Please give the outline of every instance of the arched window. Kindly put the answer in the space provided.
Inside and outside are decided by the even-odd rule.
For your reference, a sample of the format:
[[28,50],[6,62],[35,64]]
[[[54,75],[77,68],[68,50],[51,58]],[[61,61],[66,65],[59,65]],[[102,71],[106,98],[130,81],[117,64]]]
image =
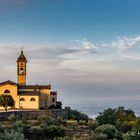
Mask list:
[[4,93],[5,94],[10,94],[10,91],[9,90],[5,90]]
[[24,70],[21,66],[20,70],[20,74],[23,74]]
[[21,66],[23,66],[23,63],[20,63]]
[[25,101],[25,99],[24,98],[20,98],[20,101]]
[[35,101],[35,98],[31,98],[30,101]]

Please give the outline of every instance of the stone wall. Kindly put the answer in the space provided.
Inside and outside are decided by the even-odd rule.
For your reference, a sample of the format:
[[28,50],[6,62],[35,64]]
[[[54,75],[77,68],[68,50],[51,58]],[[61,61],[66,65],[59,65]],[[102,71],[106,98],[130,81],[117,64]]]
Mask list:
[[64,109],[50,109],[48,110],[37,110],[33,111],[35,110],[32,110],[28,111],[30,110],[15,111],[8,111],[7,113],[5,112],[0,112],[0,120],[7,120],[8,116],[11,116],[9,115],[14,114],[17,118],[26,120],[30,120],[37,119],[39,116],[44,115],[51,115],[55,117],[61,117],[65,119],[68,119],[68,112]]

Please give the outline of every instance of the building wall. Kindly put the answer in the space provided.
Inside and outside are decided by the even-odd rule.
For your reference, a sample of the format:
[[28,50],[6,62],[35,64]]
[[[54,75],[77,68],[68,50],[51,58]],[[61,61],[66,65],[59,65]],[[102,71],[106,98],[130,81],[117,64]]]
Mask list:
[[[19,100],[22,99],[26,100],[24,101],[20,101],[19,104],[19,108],[24,109],[39,109],[39,96],[32,96],[26,95],[28,96],[22,95],[20,95],[19,98]],[[33,97],[35,100],[36,101],[30,101]]]
[[26,82],[26,75],[18,75],[17,79],[18,78],[17,80],[19,84],[24,84],[25,86]]
[[[34,96],[30,95],[22,95],[18,96],[18,95],[17,91],[18,93],[17,85],[13,85],[8,84],[0,86],[0,96],[2,93],[3,95],[5,90],[9,90],[10,92],[10,94],[13,98],[15,102],[15,108],[20,109],[18,108],[29,109],[39,109],[40,107],[44,108],[42,107],[48,107],[52,105],[56,105],[57,99],[57,95],[50,95],[51,90],[49,89],[41,89],[40,92],[41,92],[40,96],[36,95],[37,96],[33,95]],[[31,98],[35,98],[35,101],[30,101]],[[26,100],[24,101],[20,101],[21,98],[23,98]],[[0,109],[3,109],[3,107],[0,107]],[[54,97],[54,102],[53,100]]]
[[50,104],[56,106],[57,98],[57,94],[53,95],[51,95],[50,98]]
[[40,92],[41,92],[40,97],[40,107],[43,107],[50,106],[51,102],[50,104],[50,89],[41,89]]
[[[0,86],[0,95],[4,94],[5,89],[6,90],[9,90],[10,92],[10,94],[13,98],[15,102],[15,107],[19,106],[18,105],[18,101],[17,90],[17,85],[13,85],[8,84]],[[0,107],[1,109],[3,108],[1,107]]]

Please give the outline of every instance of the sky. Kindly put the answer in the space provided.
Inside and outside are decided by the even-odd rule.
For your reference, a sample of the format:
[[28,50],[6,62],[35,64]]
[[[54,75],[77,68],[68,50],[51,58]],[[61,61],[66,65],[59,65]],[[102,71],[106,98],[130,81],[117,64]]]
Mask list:
[[140,99],[140,29],[140,7],[139,9],[140,1],[138,0],[0,0],[0,73],[0,81],[11,80],[16,81],[16,60],[22,47],[28,60],[27,69],[27,80],[28,84],[52,84],[52,88],[59,92],[58,99],[62,101],[65,106],[75,104],[73,103],[101,101],[123,101],[128,102],[131,100],[136,101]]

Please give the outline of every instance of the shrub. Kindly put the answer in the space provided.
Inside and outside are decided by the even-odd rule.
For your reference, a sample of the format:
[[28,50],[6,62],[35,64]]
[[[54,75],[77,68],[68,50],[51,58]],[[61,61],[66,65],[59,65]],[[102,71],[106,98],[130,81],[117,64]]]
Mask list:
[[43,125],[44,123],[48,125],[53,125],[55,121],[54,118],[53,118],[50,116],[43,115],[38,117],[38,121],[40,121]]
[[107,135],[105,134],[92,134],[92,140],[108,140]]
[[73,138],[69,137],[65,136],[67,137],[62,137],[54,138],[54,140],[73,140]]
[[14,114],[10,114],[12,115],[8,116],[8,120],[13,123],[14,122],[17,120],[16,116]]
[[124,140],[140,140],[140,133],[136,131],[132,131],[134,130],[130,131],[123,135]]
[[95,130],[95,129],[98,125],[96,121],[91,119],[88,121],[88,126],[91,130]]
[[0,140],[24,140],[24,135],[22,133],[14,131],[8,132],[9,131],[5,131],[5,132],[0,134]]
[[25,123],[24,124],[22,120],[18,120],[20,121],[15,121],[17,122],[13,123],[13,129],[15,132],[19,132],[24,134],[25,138],[29,138],[30,136],[30,131],[31,127],[30,124]]
[[87,122],[85,120],[81,120],[77,123],[79,123],[79,125],[87,125]]
[[50,125],[48,126],[53,125],[59,125],[66,124],[66,121],[64,120],[60,117],[54,118],[50,116],[42,115],[43,116],[39,116],[38,119],[38,120],[41,124],[41,126],[46,125]]
[[106,134],[108,139],[112,139],[118,137],[118,135],[119,131],[117,129],[114,125],[106,124],[99,126],[95,129],[95,134],[101,135],[99,134]]
[[14,123],[13,124],[13,130],[16,132],[21,132],[22,134],[23,130],[23,122],[20,120],[19,120]]
[[45,126],[41,128],[33,128],[32,130],[33,136],[32,134],[31,139],[36,140],[42,140],[43,139],[44,140],[53,139],[57,137],[61,137],[65,136],[65,129],[64,128],[60,126],[54,126],[56,125],[46,126],[48,125]]

